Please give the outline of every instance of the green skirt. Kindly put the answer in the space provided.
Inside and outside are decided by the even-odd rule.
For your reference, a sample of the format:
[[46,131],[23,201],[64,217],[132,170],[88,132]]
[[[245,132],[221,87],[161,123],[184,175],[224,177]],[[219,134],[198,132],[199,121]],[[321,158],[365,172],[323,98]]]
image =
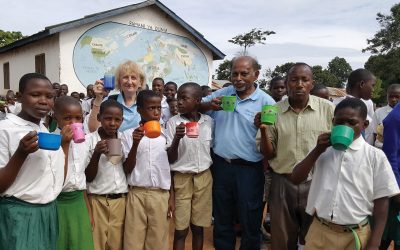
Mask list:
[[12,250],[16,249],[21,250],[33,250],[56,249],[56,245],[58,233],[58,229],[57,210],[55,202],[53,202],[46,204],[34,204],[23,201],[13,197],[0,197],[0,249],[5,250]]
[[59,195],[57,199],[57,203],[59,227],[59,237],[57,243],[57,250],[90,250],[94,249],[91,225],[88,212],[84,198],[84,191],[75,191],[73,192],[64,192]]

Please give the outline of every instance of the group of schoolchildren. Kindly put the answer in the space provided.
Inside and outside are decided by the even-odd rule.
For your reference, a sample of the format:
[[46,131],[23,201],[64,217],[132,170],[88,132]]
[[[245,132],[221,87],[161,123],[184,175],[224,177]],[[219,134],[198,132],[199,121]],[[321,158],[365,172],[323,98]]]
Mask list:
[[[138,93],[136,103],[141,119],[139,126],[118,132],[123,119],[123,109],[120,103],[111,99],[102,102],[97,119],[101,125],[95,132],[87,134],[83,143],[74,143],[71,124],[83,122],[83,111],[78,99],[66,96],[55,98],[52,84],[45,76],[35,73],[23,75],[19,83],[22,108],[18,115],[9,114],[0,124],[0,249],[168,249],[169,219],[173,217],[175,226],[173,249],[185,249],[185,239],[190,229],[193,236],[192,249],[203,249],[203,228],[211,225],[212,207],[212,177],[209,169],[212,164],[211,150],[213,138],[213,121],[211,117],[198,111],[205,90],[195,83],[184,83],[177,89],[175,84],[163,85],[162,79],[153,79],[153,90],[143,90]],[[380,198],[398,194],[398,187],[393,185],[393,173],[388,171],[388,164],[383,153],[361,143],[359,139],[368,125],[366,107],[350,99],[336,106],[333,123],[351,126],[355,131],[354,140],[349,148],[362,149],[342,155],[330,148],[329,135],[324,133],[319,137],[315,147],[304,160],[296,165],[290,179],[297,184],[304,181],[312,170],[314,175],[307,210],[311,215],[316,209],[321,217],[331,210],[325,206],[338,206],[329,199],[337,194],[336,189],[346,190],[340,198],[342,203],[350,206],[362,203],[364,207],[351,207],[357,212],[368,213]],[[52,109],[57,123],[56,133],[62,134],[61,147],[55,151],[39,149],[38,140],[39,132],[48,132],[42,121]],[[400,98],[399,85],[392,85],[388,91],[388,106],[376,111],[373,120],[375,145],[384,140],[382,125],[384,117]],[[148,138],[142,125],[147,121],[165,121],[160,137]],[[316,242],[309,249],[327,249],[328,239],[315,240],[317,229],[321,232],[326,228],[314,226],[306,240]],[[345,212],[337,222],[355,225],[348,229],[358,246],[361,237],[370,237],[353,233],[357,226],[362,228],[364,221],[348,221]],[[270,88],[272,95],[277,102],[285,96],[284,79],[275,79]],[[107,143],[111,139],[120,139],[122,144],[121,155],[109,155]],[[199,138],[185,137],[186,122],[197,122],[199,126]],[[357,160],[364,159],[367,153],[370,166],[360,165],[356,171]],[[166,101],[169,105],[168,112],[163,111]],[[376,211],[374,207],[372,216],[386,211]],[[382,227],[382,222],[374,221],[375,225]],[[367,172],[361,177],[356,177],[362,172]],[[330,237],[331,242],[340,239]],[[347,157],[346,162],[340,157]]]
[[[0,122],[0,249],[168,249],[169,218],[174,217],[176,229],[174,243],[175,249],[184,249],[189,226],[193,234],[193,243],[196,250],[203,247],[203,227],[211,226],[211,194],[212,180],[209,168],[211,164],[210,148],[212,143],[212,118],[197,111],[202,97],[202,89],[197,83],[186,83],[173,91],[173,97],[177,92],[179,107],[170,108],[173,115],[178,108],[180,112],[164,124],[161,135],[156,138],[147,138],[142,125],[149,121],[160,121],[162,114],[162,97],[155,91],[143,90],[138,93],[136,105],[141,118],[140,126],[120,132],[118,130],[123,120],[123,109],[121,104],[111,99],[102,102],[98,118],[101,125],[95,132],[87,134],[83,143],[74,143],[71,124],[83,122],[82,106],[78,100],[69,96],[54,97],[53,87],[45,75],[30,73],[20,79],[19,88],[22,110],[18,115],[10,114]],[[54,132],[62,135],[61,148],[55,151],[38,149],[38,132],[48,132],[42,120],[51,110],[58,127]],[[108,155],[108,139],[121,139],[122,149],[121,155]],[[198,138],[185,137],[185,126],[186,122],[198,122],[200,132]]]

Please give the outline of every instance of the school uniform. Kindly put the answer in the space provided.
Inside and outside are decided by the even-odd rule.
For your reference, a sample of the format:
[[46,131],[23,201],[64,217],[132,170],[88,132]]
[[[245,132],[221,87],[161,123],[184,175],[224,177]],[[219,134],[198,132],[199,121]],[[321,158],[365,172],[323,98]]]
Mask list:
[[342,151],[336,150],[330,147],[319,157],[315,164],[313,177],[307,203],[306,212],[314,217],[313,222],[306,237],[306,244],[305,249],[355,249],[356,243],[364,249],[370,236],[370,229],[368,221],[368,217],[373,215],[374,200],[384,197],[390,197],[400,193],[399,189],[387,158],[381,150],[375,148],[367,143],[362,136],[354,140],[346,151]]
[[368,125],[373,129],[373,133],[377,135],[375,140],[374,145],[379,148],[382,148],[383,142],[383,121],[386,117],[393,109],[393,108],[388,105],[385,106],[377,109],[374,114],[371,123]]
[[[93,181],[87,183],[87,189],[91,205],[95,225],[93,233],[94,246],[96,250],[115,249],[122,249],[123,245],[123,236],[125,216],[126,196],[128,189],[126,178],[122,164],[124,160],[121,153],[121,157],[116,156],[110,157],[106,155],[102,154],[99,160],[97,174]],[[86,163],[86,167],[89,163],[97,143],[102,140],[97,130],[94,132],[86,135],[86,144],[89,151]],[[121,133],[118,133],[118,138],[121,138]]]
[[[211,226],[212,207],[212,178],[210,168],[212,161],[210,151],[212,144],[212,137],[213,121],[211,117],[201,114],[200,118],[198,122],[199,126],[199,138],[194,138],[184,137],[180,140],[178,150],[178,157],[175,163],[171,164],[171,171],[173,172],[175,203],[175,214],[174,212],[175,228],[178,230],[184,230],[191,224],[202,227],[207,227]],[[177,124],[190,122],[179,114],[171,118],[167,123],[167,147],[170,147],[175,136]]]
[[[64,172],[65,156],[61,148],[56,151],[44,150],[40,149],[35,152],[28,155],[21,168],[13,184],[4,192],[0,194],[0,249],[56,249],[56,244],[58,233],[58,227],[57,212],[55,200],[62,189],[64,178]],[[42,124],[38,125],[23,119],[13,114],[7,114],[6,119],[0,121],[0,168],[4,168],[7,164],[12,156],[16,151],[22,138],[31,131],[44,132],[48,133],[47,128]]]
[[94,249],[91,224],[87,206],[84,197],[84,193],[86,189],[86,178],[85,174],[87,149],[85,143],[75,143],[71,141],[69,149],[68,162],[68,170],[62,191],[57,198],[57,204],[59,224],[59,236],[57,244],[57,250],[68,249],[83,249],[87,250]]
[[[129,191],[127,200],[124,239],[124,249],[128,250],[157,249],[168,249],[168,235],[169,223],[167,217],[168,209],[169,191],[171,183],[170,167],[166,150],[166,138],[163,132],[159,137],[151,139],[145,136],[140,141],[137,151],[136,160],[136,164],[133,170],[128,176]],[[127,158],[133,143],[132,134],[136,127],[125,131],[122,137],[124,155]]]
[[162,123],[164,123],[165,124],[172,116],[170,112],[169,106],[167,102],[167,98],[163,95],[163,97],[161,103],[161,117]]
[[[383,133],[384,141],[382,149],[386,155],[390,163],[398,185],[400,186],[400,104],[397,104],[392,111],[383,121],[384,128]],[[400,246],[400,222],[397,217],[399,212],[399,210],[392,201],[389,208],[388,219],[386,223],[386,227],[383,235],[381,240],[386,241],[393,240],[396,246]]]

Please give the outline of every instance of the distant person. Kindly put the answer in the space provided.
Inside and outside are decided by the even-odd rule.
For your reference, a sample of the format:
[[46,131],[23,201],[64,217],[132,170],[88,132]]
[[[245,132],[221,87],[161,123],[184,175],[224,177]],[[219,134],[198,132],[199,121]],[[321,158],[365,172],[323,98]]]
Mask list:
[[153,79],[152,84],[152,90],[156,93],[162,98],[161,105],[161,118],[163,123],[166,123],[169,119],[171,116],[170,112],[169,111],[169,107],[167,102],[167,98],[164,94],[164,79],[159,77],[157,77]]
[[176,96],[178,87],[176,83],[171,81],[165,83],[163,93],[166,98],[166,100],[167,102],[172,99],[177,97]]
[[85,98],[85,95],[82,91],[80,94],[79,92],[79,97],[82,102]]
[[17,101],[13,91],[12,90],[8,90],[6,96],[6,102],[7,106],[6,107],[8,112],[17,115],[21,112],[22,108],[21,103],[20,103]]
[[325,85],[321,84],[315,84],[313,88],[310,93],[312,95],[328,100],[330,100],[329,90],[328,89]]
[[277,102],[281,101],[286,95],[286,85],[284,81],[285,80],[283,77],[277,76],[278,77],[274,77],[270,82],[269,86],[269,90],[271,94],[271,97]]
[[52,84],[53,88],[55,92],[55,96],[58,97],[60,94],[60,87],[61,87],[59,83],[55,82],[53,83]]
[[383,142],[383,132],[384,128],[383,125],[383,121],[386,117],[393,109],[400,100],[400,84],[392,84],[388,87],[387,92],[387,105],[376,110],[373,117],[372,116],[372,121],[370,125],[372,127],[374,135],[374,146],[379,147],[377,148],[382,148]]
[[[369,71],[365,69],[361,68],[351,72],[348,78],[348,82],[346,88],[347,96],[345,97],[336,99],[333,103],[336,105],[341,101],[347,97],[353,97],[361,99],[366,105],[368,110],[368,114],[367,119],[371,124],[374,113],[374,105],[371,100],[374,87],[376,83],[376,77]],[[373,145],[373,130],[372,126],[370,126],[362,133],[365,139],[369,144]]]
[[59,96],[67,96],[69,92],[68,85],[66,84],[62,84],[61,83],[60,88]]
[[203,85],[201,86],[202,92],[203,97],[204,97],[208,96],[212,94],[212,89],[207,85]]
[[[319,249],[330,250],[342,249],[346,250],[361,249],[378,249],[385,226],[389,204],[389,198],[400,193],[399,188],[389,162],[382,151],[366,143],[360,132],[368,126],[366,105],[360,100],[356,98],[347,98],[336,106],[333,122],[334,125],[345,125],[352,128],[354,132],[354,138],[348,149],[344,151],[334,149],[331,145],[330,133],[324,133],[319,136],[315,147],[307,154],[305,158],[295,165],[292,174],[288,177],[294,184],[298,184],[308,179],[311,173],[313,178],[308,196],[306,212],[313,217],[313,222],[307,234],[305,249],[315,250]],[[395,214],[391,219],[394,221],[398,219]]]
[[168,102],[169,107],[171,115],[174,116],[178,114],[178,103],[177,99],[173,98],[172,100],[171,98]]
[[124,118],[119,130],[121,132],[129,128],[135,127],[139,125],[141,119],[137,109],[136,99],[139,87],[144,88],[145,86],[145,74],[139,65],[132,61],[126,61],[118,66],[115,73],[115,77],[116,89],[121,91],[116,95],[112,95],[105,98],[103,97],[109,94],[104,92],[103,83],[101,80],[97,80],[94,88],[95,98],[92,110],[90,114],[88,126],[90,131],[92,132],[96,131],[100,124],[97,118],[100,106],[104,99],[113,99],[122,104],[123,108],[123,116]]
[[75,98],[76,99],[80,102],[81,102],[81,100],[79,94],[79,93],[74,91],[74,92],[71,93],[71,97]]

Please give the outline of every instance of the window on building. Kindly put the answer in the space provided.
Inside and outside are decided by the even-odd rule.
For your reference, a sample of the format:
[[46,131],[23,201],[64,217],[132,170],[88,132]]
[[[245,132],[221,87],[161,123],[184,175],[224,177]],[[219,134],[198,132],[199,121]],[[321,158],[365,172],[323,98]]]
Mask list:
[[4,86],[4,89],[10,89],[10,75],[9,62],[5,63],[3,65]]
[[36,73],[40,73],[44,75],[46,74],[45,63],[45,55],[44,53],[42,54],[36,55],[35,58],[35,71]]

